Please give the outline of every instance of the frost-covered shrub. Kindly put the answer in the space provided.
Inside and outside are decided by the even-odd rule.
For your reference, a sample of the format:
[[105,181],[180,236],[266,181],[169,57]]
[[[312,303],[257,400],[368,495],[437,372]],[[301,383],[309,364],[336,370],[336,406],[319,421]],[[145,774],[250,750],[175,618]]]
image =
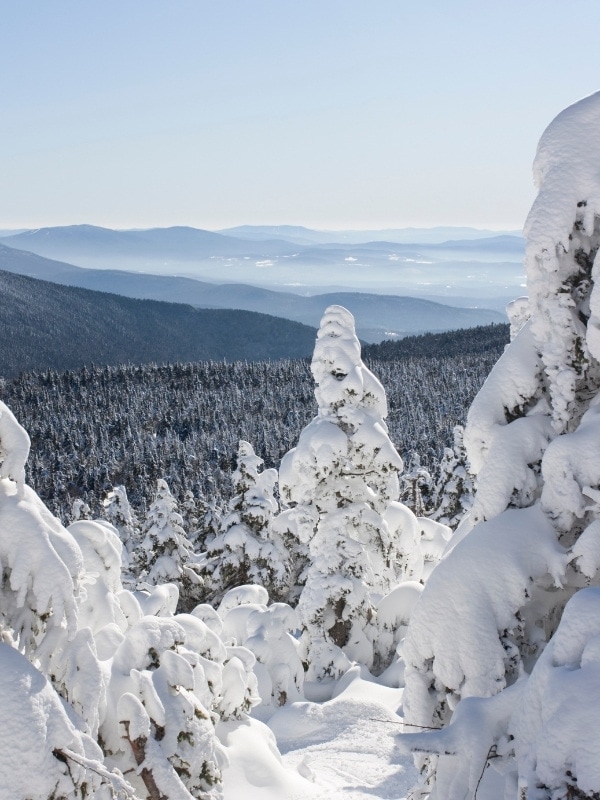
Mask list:
[[331,306],[325,311],[318,334],[311,367],[316,384],[315,393],[319,408],[318,416],[302,431],[298,445],[284,457],[280,470],[280,488],[283,499],[292,506],[295,534],[307,546],[309,564],[298,606],[302,627],[301,651],[310,679],[335,678],[345,671],[353,658],[369,666],[373,664],[374,596],[384,594],[396,580],[394,543],[383,515],[389,503],[398,499],[398,474],[403,464],[388,436],[385,422],[387,403],[382,385],[362,363],[352,315],[341,306]]
[[215,696],[210,688],[211,679],[218,693],[222,669],[218,660],[225,661],[225,650],[216,636],[197,618],[181,615],[177,617],[142,617],[128,628],[112,659],[108,690],[108,711],[100,730],[109,759],[124,772],[134,769],[143,762],[148,774],[141,776],[141,790],[154,784],[167,797],[193,797],[201,793],[208,797],[218,792],[223,756],[214,732],[213,708]]
[[399,647],[405,636],[408,624],[417,601],[423,589],[423,584],[413,580],[406,580],[396,586],[380,600],[377,606],[377,631],[376,648],[378,664],[380,668],[388,667],[393,661],[395,656],[402,656]]
[[[482,776],[478,797],[516,796],[528,800],[596,797],[600,792],[597,756],[589,746],[583,697],[593,698],[599,658],[592,610],[598,608],[595,594],[576,595],[563,613],[566,603],[586,582],[598,583],[600,487],[600,322],[596,258],[600,242],[600,94],[595,94],[566,110],[548,127],[539,145],[533,172],[540,191],[526,223],[529,308],[520,303],[513,338],[472,405],[465,432],[468,455],[478,481],[471,517],[460,525],[443,560],[433,572],[414,611],[402,651],[407,665],[404,704],[409,724],[436,727],[451,721],[447,730],[433,734],[413,734],[405,740],[407,749],[438,755],[425,760],[424,792],[434,798],[473,797]],[[485,767],[488,760],[501,768],[501,777]]]

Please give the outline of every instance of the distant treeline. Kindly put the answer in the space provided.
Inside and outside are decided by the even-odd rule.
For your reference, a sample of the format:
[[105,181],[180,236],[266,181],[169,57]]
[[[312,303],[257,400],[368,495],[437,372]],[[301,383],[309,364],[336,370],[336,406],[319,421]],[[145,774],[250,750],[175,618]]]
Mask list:
[[506,324],[491,324],[439,334],[429,333],[363,346],[363,357],[384,361],[407,357],[424,356],[436,357],[445,356],[453,357],[465,353],[473,354],[490,352],[499,355],[509,340],[510,325]]

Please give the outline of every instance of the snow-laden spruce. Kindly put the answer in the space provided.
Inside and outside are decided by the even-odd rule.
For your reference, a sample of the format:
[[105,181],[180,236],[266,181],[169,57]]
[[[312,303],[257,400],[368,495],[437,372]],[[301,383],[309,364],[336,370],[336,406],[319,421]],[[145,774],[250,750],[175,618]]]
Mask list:
[[139,532],[140,524],[131,506],[124,486],[118,485],[109,491],[103,501],[103,517],[116,528],[127,553],[131,553],[139,544]]
[[250,443],[243,440],[238,445],[237,465],[232,477],[234,496],[229,504],[228,512],[223,519],[220,531],[208,545],[201,571],[205,587],[205,597],[212,602],[219,602],[228,591],[234,587],[254,583],[265,587],[270,596],[278,598],[288,595],[289,557],[283,538],[272,529],[272,520],[279,507],[273,495],[277,479],[277,471],[273,468],[261,470],[263,462],[255,453]]
[[136,562],[139,586],[146,584],[152,586],[163,583],[174,582],[179,586],[181,606],[189,610],[198,600],[200,580],[196,568],[198,560],[193,551],[193,545],[189,540],[183,527],[183,519],[178,511],[176,501],[164,479],[158,479],[154,498],[147,515],[142,531],[143,539],[136,553]]
[[439,477],[433,494],[432,503],[434,509],[431,513],[431,518],[455,529],[472,507],[474,487],[464,443],[464,430],[462,426],[455,426],[453,433],[453,447],[445,449],[439,468]]
[[303,631],[301,649],[310,680],[340,677],[354,659],[371,668],[374,659],[375,603],[396,581],[396,546],[384,517],[388,505],[399,498],[398,474],[402,468],[402,461],[389,439],[386,423],[387,405],[384,389],[379,381],[364,365],[352,315],[341,306],[330,306],[324,313],[318,334],[311,367],[316,384],[315,393],[319,408],[318,415],[302,432],[297,446],[284,457],[280,470],[281,498],[293,507],[286,514],[298,538],[307,546],[309,564],[298,606]]
[[597,645],[597,590],[578,591],[587,584],[598,585],[600,561],[600,290],[597,286],[600,233],[600,94],[594,94],[562,112],[542,135],[533,171],[539,192],[526,223],[529,308],[521,300],[510,310],[514,336],[471,407],[464,436],[478,483],[471,517],[460,525],[449,551],[431,576],[415,608],[403,649],[406,666],[405,713],[412,726],[449,726],[438,732],[405,734],[402,747],[425,754],[422,794],[438,799],[457,798],[541,800],[597,797],[600,789],[597,748],[588,742],[600,713],[600,651]]
[[[254,669],[263,706],[279,706],[302,699],[304,676],[302,663],[298,654],[298,642],[294,635],[299,627],[297,613],[289,605],[279,602],[268,604],[268,594],[262,586],[249,585],[233,588],[225,595],[218,608],[219,634],[227,645],[239,644],[251,650],[257,660]],[[198,606],[194,613],[199,615],[207,606]]]

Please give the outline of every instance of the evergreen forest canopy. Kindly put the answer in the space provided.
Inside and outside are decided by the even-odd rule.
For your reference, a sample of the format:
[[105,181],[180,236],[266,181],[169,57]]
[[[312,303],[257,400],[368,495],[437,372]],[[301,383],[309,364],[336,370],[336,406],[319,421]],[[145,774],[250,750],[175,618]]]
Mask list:
[[[83,368],[64,372],[48,371],[29,373],[3,383],[1,396],[30,434],[32,447],[27,467],[30,483],[59,518],[69,519],[74,499],[81,499],[98,515],[102,510],[102,501],[114,486],[123,485],[134,508],[143,513],[149,506],[157,479],[165,479],[180,504],[189,490],[200,500],[218,504],[229,495],[239,439],[249,441],[268,467],[277,467],[316,410],[312,378],[307,360],[261,362],[207,363]],[[464,424],[468,407],[508,340],[508,325],[493,325],[461,331],[413,337],[364,348],[365,361],[386,387],[390,412],[388,422],[392,440],[408,465],[415,454],[435,479],[445,447],[452,447],[454,426]]]

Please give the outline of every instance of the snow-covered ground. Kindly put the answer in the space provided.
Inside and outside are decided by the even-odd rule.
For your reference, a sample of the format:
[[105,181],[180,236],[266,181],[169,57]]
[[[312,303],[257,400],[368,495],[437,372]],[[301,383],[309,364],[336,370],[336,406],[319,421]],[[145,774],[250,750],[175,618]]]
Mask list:
[[[399,755],[394,739],[402,729],[401,716],[402,689],[392,689],[362,678],[359,667],[353,667],[337,685],[333,698],[324,702],[298,702],[277,711],[267,721],[268,729],[259,721],[221,723],[218,732],[228,751],[230,766],[224,770],[224,800],[324,800],[404,800],[417,779],[417,772],[410,757]],[[269,731],[274,734],[283,762],[269,746]]]

